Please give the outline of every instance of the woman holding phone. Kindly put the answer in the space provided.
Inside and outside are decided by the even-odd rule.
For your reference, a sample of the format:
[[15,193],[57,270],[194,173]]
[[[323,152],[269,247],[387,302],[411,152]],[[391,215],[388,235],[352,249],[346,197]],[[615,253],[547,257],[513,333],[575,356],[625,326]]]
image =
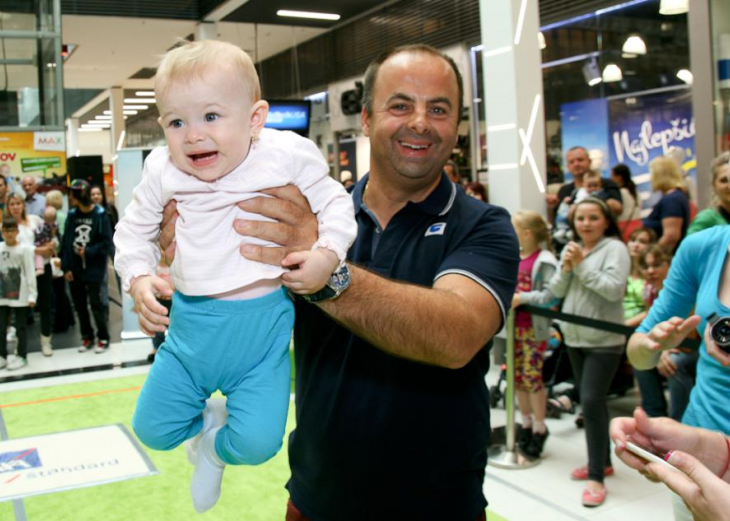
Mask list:
[[[691,235],[682,242],[673,261],[662,291],[646,317],[629,340],[628,357],[634,367],[641,369],[648,369],[656,366],[662,352],[678,347],[690,331],[695,328],[705,337],[700,347],[695,386],[691,392],[689,404],[682,419],[683,424],[730,434],[730,417],[727,413],[727,397],[730,390],[730,354],[722,349],[709,335],[708,318],[713,315],[721,317],[730,316],[730,226],[716,226]],[[684,510],[683,501],[674,501],[675,513]]]

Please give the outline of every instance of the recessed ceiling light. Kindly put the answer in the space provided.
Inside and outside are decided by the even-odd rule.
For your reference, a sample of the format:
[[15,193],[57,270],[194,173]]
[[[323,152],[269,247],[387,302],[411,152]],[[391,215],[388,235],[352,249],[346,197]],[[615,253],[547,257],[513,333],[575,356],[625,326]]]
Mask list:
[[109,115],[98,115],[94,118],[97,120],[111,120],[113,116]]
[[139,104],[143,104],[147,103],[150,104],[154,104],[156,103],[156,99],[152,98],[125,98],[123,103]]
[[155,95],[154,91],[136,91],[135,94],[136,96],[145,97],[154,97]]
[[104,128],[98,127],[97,128],[91,127],[82,127],[77,130],[80,132],[99,132],[105,130]]
[[339,20],[341,16],[337,14],[310,12],[287,10],[278,10],[276,15],[283,17],[292,17],[313,19],[328,20],[334,21]]
[[123,109],[126,110],[145,110],[149,108],[147,105],[123,105]]
[[126,115],[134,115],[138,114],[138,111],[134,110],[123,110],[123,114]]

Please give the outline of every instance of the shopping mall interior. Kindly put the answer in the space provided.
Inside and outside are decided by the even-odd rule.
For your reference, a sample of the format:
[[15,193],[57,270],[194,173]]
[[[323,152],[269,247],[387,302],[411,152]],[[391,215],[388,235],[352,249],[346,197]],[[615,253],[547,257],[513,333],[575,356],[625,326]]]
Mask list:
[[[0,193],[0,210],[10,216],[11,194],[19,193],[24,213],[35,199],[59,191],[58,215],[70,215],[81,186],[99,186],[100,200],[88,204],[103,208],[112,228],[133,202],[148,153],[167,144],[155,93],[155,75],[162,56],[193,41],[220,40],[244,49],[255,65],[263,98],[270,105],[265,127],[293,132],[314,142],[332,179],[347,186],[365,179],[375,159],[371,137],[363,128],[363,88],[369,63],[398,45],[427,44],[450,58],[463,77],[463,99],[449,159],[456,169],[454,181],[470,194],[478,185],[490,203],[513,214],[530,209],[551,220],[548,196],[578,176],[566,160],[569,151],[584,151],[591,169],[614,181],[616,164],[628,166],[634,211],[617,219],[640,227],[660,199],[650,166],[657,157],[673,157],[681,174],[692,215],[722,204],[712,160],[730,150],[730,2],[723,0],[293,0],[1,0],[0,5],[0,169],[7,191]],[[0,520],[198,520],[188,489],[193,470],[182,445],[170,451],[151,450],[135,437],[132,421],[136,401],[154,362],[153,340],[141,329],[134,302],[114,268],[112,251],[106,259],[100,297],[90,298],[91,316],[108,321],[108,338],[89,336],[70,304],[77,301],[62,268],[61,234],[55,255],[35,272],[55,277],[44,298],[53,300],[47,311],[38,307],[27,317],[27,356],[12,355],[21,339],[9,325],[7,368],[0,369]],[[484,386],[491,391],[492,446],[483,485],[488,520],[596,520],[673,519],[678,499],[663,484],[650,481],[612,456],[615,473],[606,479],[607,494],[597,509],[580,502],[585,483],[570,479],[571,470],[586,463],[588,454],[578,401],[548,407],[546,423],[550,435],[539,457],[524,456],[513,440],[522,419],[512,396],[513,335],[504,328],[495,336]],[[204,519],[284,520],[290,473],[286,438],[281,452],[262,465],[230,468],[224,476],[222,497]],[[643,402],[625,356],[618,371],[628,372],[628,381],[608,390],[610,416],[628,416]],[[292,366],[287,436],[297,424],[295,370]],[[551,377],[547,395],[554,399],[571,388],[571,379]],[[0,311],[8,309],[5,270],[0,258]],[[309,516],[312,521],[357,521],[369,518]]]

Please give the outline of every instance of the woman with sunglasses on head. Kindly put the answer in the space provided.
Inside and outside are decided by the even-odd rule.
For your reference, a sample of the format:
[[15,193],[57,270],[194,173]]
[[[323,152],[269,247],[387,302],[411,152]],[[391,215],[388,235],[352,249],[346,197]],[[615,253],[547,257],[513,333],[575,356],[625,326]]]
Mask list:
[[[564,299],[562,309],[564,313],[623,324],[623,299],[627,280],[631,267],[631,261],[625,244],[621,241],[619,229],[608,206],[603,200],[589,196],[576,204],[570,218],[570,226],[577,240],[568,243],[561,254],[560,269],[549,283],[549,290],[555,296]],[[580,392],[588,449],[588,465],[575,469],[571,474],[571,479],[588,481],[582,496],[583,505],[589,507],[599,506],[605,501],[606,489],[603,483],[605,475],[612,475],[608,430],[609,418],[606,398],[612,380],[619,366],[625,340],[623,335],[566,322],[560,322],[575,379]]]

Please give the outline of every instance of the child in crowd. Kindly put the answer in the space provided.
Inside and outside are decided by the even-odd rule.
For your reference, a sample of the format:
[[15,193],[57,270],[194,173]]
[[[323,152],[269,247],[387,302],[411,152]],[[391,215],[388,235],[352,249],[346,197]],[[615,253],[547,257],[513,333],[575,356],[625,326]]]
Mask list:
[[[642,406],[650,417],[669,416],[680,422],[688,404],[691,390],[694,385],[698,355],[698,351],[684,351],[680,348],[663,351],[655,369],[643,370],[634,370],[642,397]],[[670,267],[672,256],[663,248],[655,244],[649,247],[640,258],[640,264],[645,281],[644,288],[644,297],[647,313],[662,289]],[[663,378],[667,378],[670,397],[669,412],[663,390]]]
[[[44,211],[43,216],[43,224],[35,230],[35,245],[38,247],[43,246],[54,240],[58,235],[58,226],[56,222],[56,216],[57,212],[55,208],[51,206],[47,206]],[[44,271],[44,263],[45,259],[40,255],[36,253],[35,258],[36,275],[39,276],[43,275]]]
[[628,244],[627,244],[631,261],[631,272],[628,278],[626,292],[624,299],[624,313],[625,325],[632,327],[638,326],[646,315],[648,307],[644,298],[644,280],[640,260],[646,250],[652,245],[656,243],[656,233],[651,229],[642,227],[636,229],[630,234]]
[[34,307],[37,299],[37,287],[34,260],[34,249],[29,245],[19,243],[18,238],[19,229],[17,221],[12,217],[5,217],[2,222],[2,235],[4,242],[0,243],[0,324],[7,324],[12,310],[15,316],[17,340],[16,349],[16,357],[8,362],[7,342],[5,334],[0,334],[0,369],[17,370],[27,365],[27,316],[29,308]]
[[[357,232],[352,203],[343,187],[328,176],[329,168],[314,143],[293,133],[264,129],[269,104],[260,99],[260,88],[255,67],[247,54],[232,44],[208,40],[186,44],[168,52],[159,66],[155,82],[155,94],[168,147],[157,148],[146,158],[143,178],[115,232],[116,268],[135,303],[163,316],[167,313],[155,298],[173,293],[169,283],[154,274],[160,255],[157,242],[164,204],[177,200],[176,255],[170,270],[175,289],[167,339],[158,352],[138,400],[132,426],[143,443],[157,450],[170,450],[187,440],[188,458],[195,466],[190,490],[195,508],[202,513],[213,506],[218,498],[225,464],[259,464],[271,458],[281,447],[290,395],[289,347],[294,316],[293,304],[282,283],[296,294],[312,294],[322,289],[336,270],[343,270],[345,256]],[[279,267],[248,261],[239,252],[243,238],[233,230],[234,219],[261,219],[238,208],[237,203],[259,195],[259,191],[291,183],[296,184],[307,198],[319,221],[319,239],[312,250],[290,254]],[[140,315],[140,327],[150,335],[159,330]],[[227,396],[227,400],[207,400],[217,389]]]
[[[518,435],[517,441],[519,449],[529,456],[536,458],[541,456],[545,442],[549,434],[545,421],[547,394],[542,377],[544,357],[549,336],[549,321],[547,317],[535,316],[525,311],[517,310],[515,317],[515,380],[517,397],[522,417],[522,427]],[[538,212],[522,210],[516,213],[512,220],[521,247],[521,261],[519,267],[517,291],[513,296],[512,308],[525,304],[547,307],[556,305],[558,301],[545,287],[558,269],[558,262],[550,250],[540,248],[543,244],[548,248],[549,236],[549,228],[542,216]]]

